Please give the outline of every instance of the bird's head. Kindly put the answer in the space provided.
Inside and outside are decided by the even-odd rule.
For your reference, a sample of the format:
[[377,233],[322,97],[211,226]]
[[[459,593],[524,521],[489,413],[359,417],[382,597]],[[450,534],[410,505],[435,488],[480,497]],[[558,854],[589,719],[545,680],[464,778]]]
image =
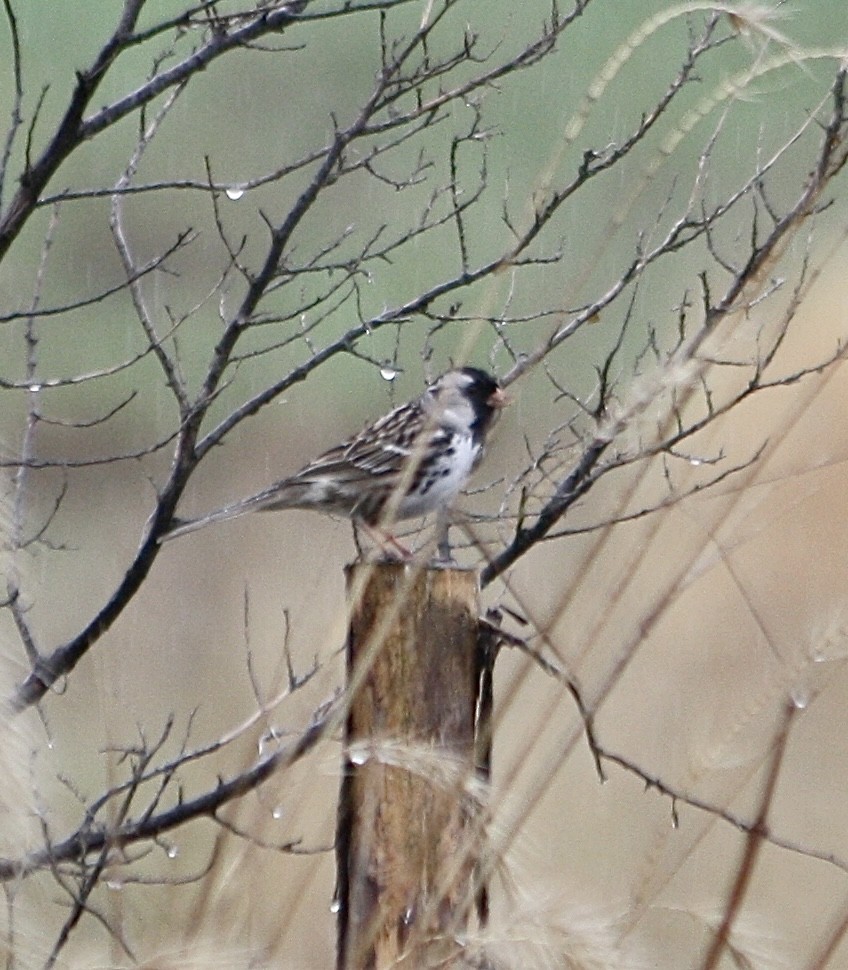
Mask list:
[[440,423],[449,425],[459,430],[469,431],[476,437],[483,437],[494,422],[499,412],[508,402],[507,396],[494,377],[481,369],[474,367],[464,367],[447,372],[430,386],[424,396],[424,409],[437,414]]

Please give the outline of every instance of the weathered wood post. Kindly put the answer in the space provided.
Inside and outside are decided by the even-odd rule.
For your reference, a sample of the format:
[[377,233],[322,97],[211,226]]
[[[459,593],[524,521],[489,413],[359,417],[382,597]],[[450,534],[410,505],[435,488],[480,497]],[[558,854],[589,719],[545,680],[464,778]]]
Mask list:
[[337,970],[379,970],[392,966],[457,968],[464,965],[462,938],[471,921],[476,895],[474,877],[480,829],[480,781],[475,777],[474,736],[479,674],[477,647],[478,579],[476,571],[393,564],[356,564],[347,570],[351,612],[348,648],[348,685],[351,693],[337,842],[339,921]]

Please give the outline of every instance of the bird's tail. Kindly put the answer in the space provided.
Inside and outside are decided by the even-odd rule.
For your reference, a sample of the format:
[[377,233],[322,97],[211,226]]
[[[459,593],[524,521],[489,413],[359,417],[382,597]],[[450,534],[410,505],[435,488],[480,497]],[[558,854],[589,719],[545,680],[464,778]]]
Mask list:
[[238,503],[210,513],[195,519],[182,519],[175,517],[172,521],[172,528],[160,537],[159,542],[163,543],[203,528],[208,525],[238,517],[252,511],[255,507],[247,501]]
[[295,490],[282,487],[278,484],[248,498],[195,519],[182,519],[174,517],[171,529],[160,537],[159,542],[163,543],[216,523],[236,518],[255,511],[297,507],[298,494],[293,494]]

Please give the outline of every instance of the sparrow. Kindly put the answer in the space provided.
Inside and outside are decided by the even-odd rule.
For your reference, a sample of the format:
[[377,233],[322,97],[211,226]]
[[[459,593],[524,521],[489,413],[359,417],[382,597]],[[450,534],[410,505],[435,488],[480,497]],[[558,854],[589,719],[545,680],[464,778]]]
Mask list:
[[[448,371],[426,389],[420,397],[399,406],[346,441],[325,452],[290,477],[280,480],[253,496],[193,520],[173,519],[173,526],[159,541],[166,541],[215,523],[256,511],[307,509],[346,516],[375,532],[396,521],[421,516],[446,509],[458,495],[482,459],[486,437],[508,398],[493,376],[473,366]],[[398,548],[403,548],[390,536],[384,536]]]

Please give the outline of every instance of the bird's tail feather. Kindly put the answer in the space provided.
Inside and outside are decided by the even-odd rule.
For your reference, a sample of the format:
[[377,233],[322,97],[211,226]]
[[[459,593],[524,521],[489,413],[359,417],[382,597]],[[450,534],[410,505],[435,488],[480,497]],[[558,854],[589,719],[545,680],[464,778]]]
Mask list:
[[282,489],[277,485],[248,498],[195,519],[189,520],[174,518],[172,528],[159,539],[160,543],[168,541],[198,530],[212,524],[233,519],[252,512],[265,509],[272,510],[296,507],[298,495],[289,495],[290,489]]

